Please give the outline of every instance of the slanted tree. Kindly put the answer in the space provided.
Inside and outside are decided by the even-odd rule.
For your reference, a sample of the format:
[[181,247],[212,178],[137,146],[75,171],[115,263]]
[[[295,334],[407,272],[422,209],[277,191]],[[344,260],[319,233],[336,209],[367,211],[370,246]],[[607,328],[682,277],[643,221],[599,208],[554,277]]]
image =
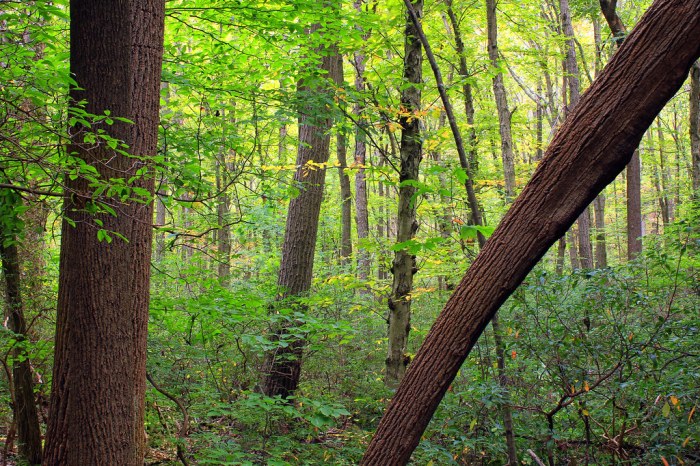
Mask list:
[[[44,459],[44,465],[143,465],[145,450],[144,412],[146,371],[146,355],[153,204],[144,197],[126,199],[119,196],[99,196],[89,179],[66,177],[65,184],[53,377]],[[70,5],[70,69],[76,83],[69,92],[74,106],[85,105],[84,110],[93,115],[109,114],[114,124],[94,123],[90,128],[76,121],[71,129],[72,139],[67,151],[97,171],[104,183],[117,182],[140,193],[154,193],[149,158],[156,153],[159,118],[159,104],[165,4],[164,0],[128,0],[117,2],[102,0],[71,0]],[[100,138],[98,128],[129,146],[125,149]],[[111,207],[106,213],[99,205]]]
[[407,372],[381,421],[361,463],[365,465],[401,465],[407,463],[423,432],[466,357],[493,315],[555,241],[570,227],[595,196],[623,170],[653,119],[684,82],[692,64],[700,55],[700,2],[683,0],[657,0],[641,19],[634,30],[558,131],[532,178],[474,262],[441,313]]

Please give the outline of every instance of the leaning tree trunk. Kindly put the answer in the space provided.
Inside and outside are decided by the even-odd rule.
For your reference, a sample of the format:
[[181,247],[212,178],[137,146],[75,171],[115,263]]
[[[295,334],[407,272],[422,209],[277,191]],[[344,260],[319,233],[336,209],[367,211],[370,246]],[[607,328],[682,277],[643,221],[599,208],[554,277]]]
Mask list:
[[558,131],[534,175],[477,258],[438,318],[393,398],[362,461],[366,465],[401,465],[407,463],[423,432],[466,357],[491,318],[549,248],[573,223],[595,196],[623,170],[653,119],[683,83],[692,64],[700,55],[700,0],[657,0],[641,19],[633,32]]
[[[53,379],[44,461],[44,465],[143,465],[145,451],[144,404],[146,374],[146,353],[153,204],[117,198],[92,198],[94,187],[84,178],[66,178],[65,186]],[[156,153],[165,2],[161,0],[124,1],[74,0],[70,3],[71,54],[70,59],[71,74],[78,84],[69,92],[74,106],[85,100],[87,113],[101,115],[108,110],[112,116],[129,118],[133,124],[115,120],[113,125],[94,124],[91,129],[75,124],[72,130],[73,137],[68,151],[94,167],[105,182],[113,178],[153,193],[153,177],[141,174],[149,165],[148,158]],[[85,141],[94,129],[103,127],[109,135],[125,142],[134,158],[112,150],[108,144],[93,144]],[[91,214],[96,202],[108,203],[116,212],[116,216],[104,213]],[[99,227],[111,235],[111,242],[100,241]]]
[[[412,239],[417,231],[416,208],[415,194],[417,190],[415,183],[418,179],[420,162],[422,157],[422,143],[420,133],[420,119],[416,113],[420,110],[422,73],[422,48],[416,27],[411,18],[411,13],[407,9],[406,14],[404,67],[403,72],[406,86],[401,95],[401,105],[404,111],[400,119],[402,130],[400,149],[400,159],[399,190],[396,243],[403,243]],[[411,293],[413,285],[413,276],[416,272],[416,258],[406,247],[396,251],[391,270],[393,274],[392,292],[389,298],[388,347],[385,380],[388,386],[395,387],[402,378],[409,361],[405,353],[410,326]],[[419,17],[422,13],[423,0],[417,0],[412,7]]]
[[[299,141],[294,179],[294,185],[300,191],[298,196],[291,199],[287,216],[280,268],[278,277],[279,299],[294,307],[296,298],[304,296],[311,288],[314,258],[320,212],[325,182],[325,165],[329,157],[330,133],[332,118],[314,105],[308,104],[299,118]],[[264,379],[262,383],[263,391],[267,396],[279,396],[286,398],[293,394],[299,383],[305,339],[289,335],[291,328],[301,323],[290,318],[286,323],[281,321],[275,330],[274,340],[288,340],[288,346],[281,345],[266,354]],[[336,73],[333,68],[339,64],[335,53],[325,53],[319,63],[320,69],[332,76]],[[328,88],[311,88],[302,79],[298,91],[302,99],[316,99],[319,92],[329,92]],[[319,26],[315,25],[309,29],[309,34],[315,33]]]

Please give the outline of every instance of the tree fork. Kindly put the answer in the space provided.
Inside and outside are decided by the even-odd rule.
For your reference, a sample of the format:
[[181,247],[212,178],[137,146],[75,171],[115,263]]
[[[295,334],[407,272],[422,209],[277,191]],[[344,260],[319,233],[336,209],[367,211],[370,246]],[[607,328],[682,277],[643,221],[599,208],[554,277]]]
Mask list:
[[605,69],[584,96],[557,133],[538,169],[477,258],[436,321],[394,396],[361,463],[365,465],[406,464],[438,405],[468,354],[491,318],[555,241],[561,237],[595,196],[623,170],[653,119],[683,83],[693,62],[700,56],[700,0],[657,0],[649,9]]

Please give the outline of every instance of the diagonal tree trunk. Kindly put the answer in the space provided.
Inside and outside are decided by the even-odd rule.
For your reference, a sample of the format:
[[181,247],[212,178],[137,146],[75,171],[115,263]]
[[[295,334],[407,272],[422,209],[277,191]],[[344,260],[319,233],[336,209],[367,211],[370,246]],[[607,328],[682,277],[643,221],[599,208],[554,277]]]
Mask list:
[[700,202],[700,62],[696,62],[693,66],[691,72],[691,81],[689,102],[690,102],[689,108],[690,130],[691,149],[692,167],[691,171],[693,195],[696,201]]
[[491,318],[549,248],[573,223],[595,196],[623,170],[653,119],[684,82],[691,65],[700,55],[700,1],[660,0],[653,4],[615,56],[584,96],[557,133],[535,173],[475,261],[438,318],[393,398],[361,463],[365,465],[402,465],[407,463],[423,432],[466,357]]

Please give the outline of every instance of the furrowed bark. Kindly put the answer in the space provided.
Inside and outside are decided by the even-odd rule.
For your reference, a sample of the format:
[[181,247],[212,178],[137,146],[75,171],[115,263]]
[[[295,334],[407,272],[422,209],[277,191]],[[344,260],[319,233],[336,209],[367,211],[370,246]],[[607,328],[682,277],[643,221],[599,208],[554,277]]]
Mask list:
[[623,170],[653,119],[683,83],[693,62],[700,56],[700,0],[665,0],[654,2],[597,80],[593,84],[559,130],[536,172],[477,258],[438,318],[395,394],[361,463],[365,465],[406,464],[433,414],[466,357],[491,318],[555,241],[562,236],[599,192]]

